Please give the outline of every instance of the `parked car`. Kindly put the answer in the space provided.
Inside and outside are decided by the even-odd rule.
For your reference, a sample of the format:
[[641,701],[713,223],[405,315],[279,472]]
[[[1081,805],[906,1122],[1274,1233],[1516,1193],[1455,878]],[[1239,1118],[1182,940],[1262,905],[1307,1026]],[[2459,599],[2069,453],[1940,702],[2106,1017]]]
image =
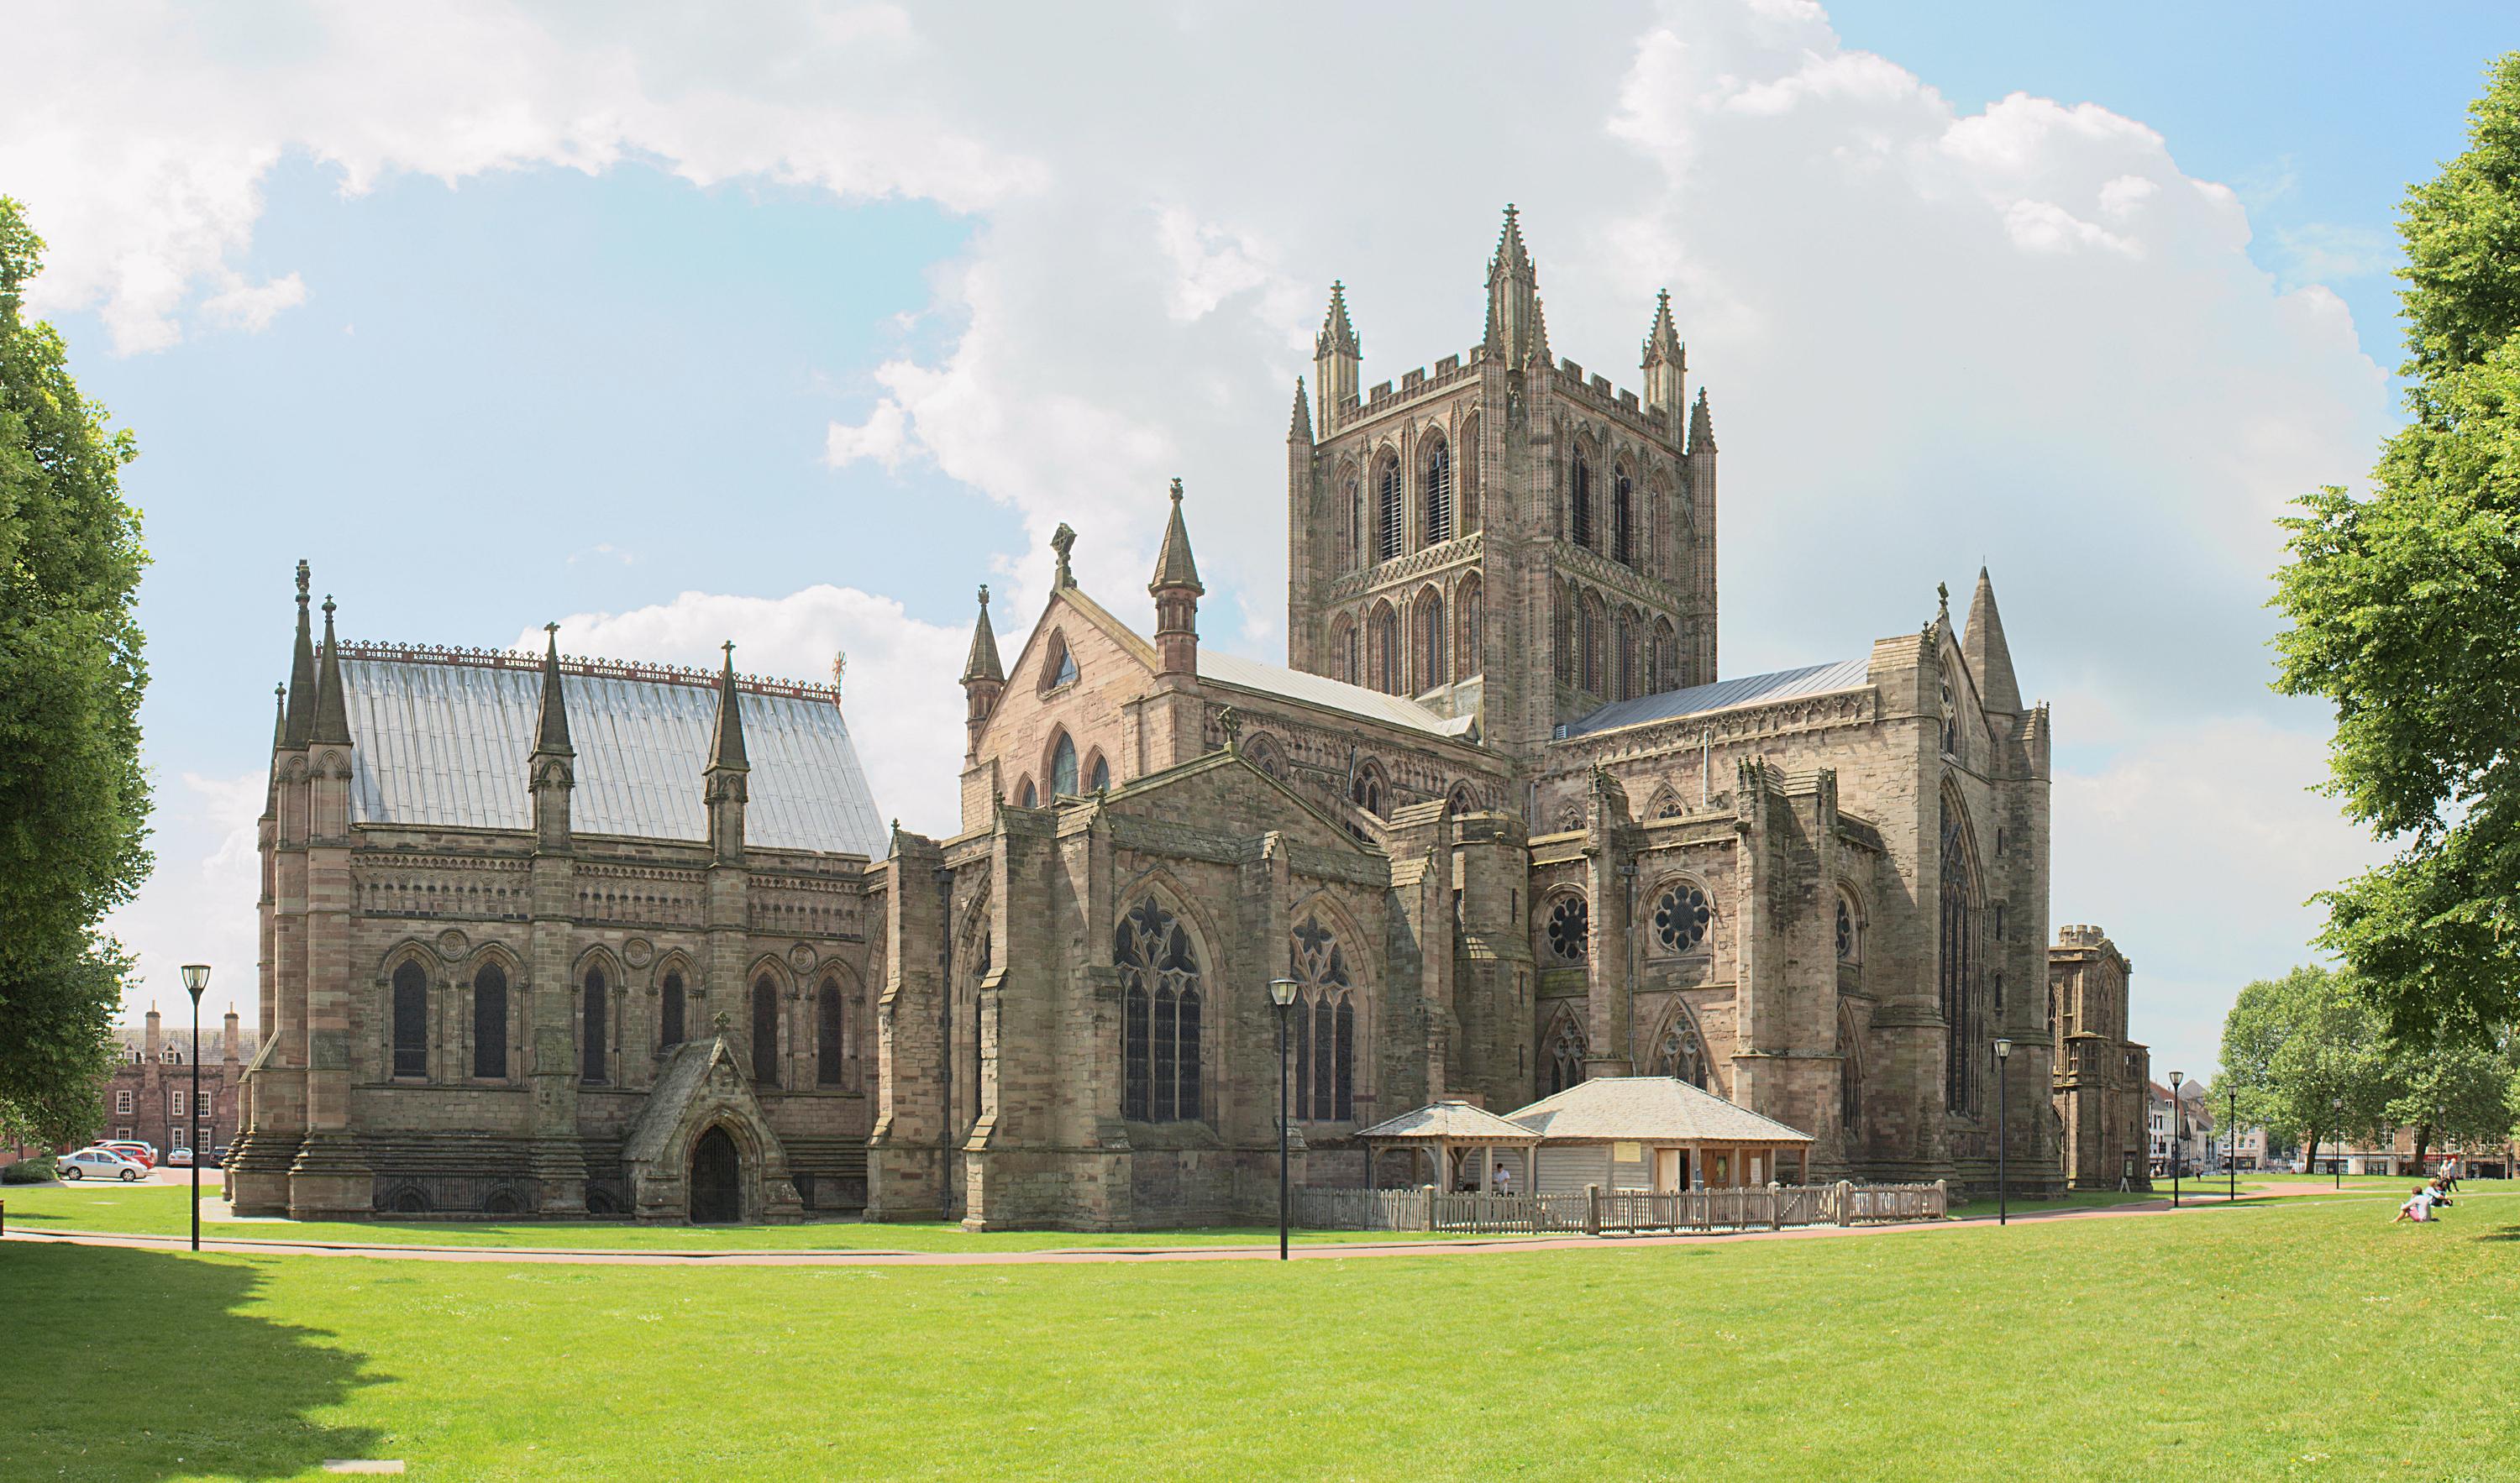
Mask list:
[[216,1146],[203,1158],[203,1167],[217,1169],[223,1169],[228,1152],[228,1146]]
[[110,1149],[142,1164],[146,1168],[155,1166],[158,1161],[158,1150],[154,1146],[142,1141],[113,1141],[100,1143],[94,1146]]
[[93,1178],[113,1178],[127,1183],[140,1181],[148,1172],[147,1166],[111,1148],[99,1146],[77,1151],[58,1160],[58,1173],[63,1180],[72,1182]]
[[193,1150],[188,1147],[176,1147],[168,1150],[165,1163],[168,1168],[190,1168],[194,1162]]

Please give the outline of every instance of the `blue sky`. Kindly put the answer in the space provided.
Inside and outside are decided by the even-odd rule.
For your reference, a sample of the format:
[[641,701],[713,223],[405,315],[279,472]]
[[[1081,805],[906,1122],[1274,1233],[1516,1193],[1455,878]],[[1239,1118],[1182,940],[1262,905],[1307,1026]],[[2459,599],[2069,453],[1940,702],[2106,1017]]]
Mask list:
[[997,582],[1010,644],[1040,595],[1049,528],[1072,520],[1088,584],[1134,612],[1172,472],[1189,480],[1212,644],[1280,655],[1283,409],[1331,276],[1349,282],[1373,382],[1468,345],[1500,204],[1524,203],[1556,348],[1626,383],[1654,287],[1669,285],[1725,445],[1724,669],[1730,674],[1860,652],[1992,563],[2026,692],[2057,706],[2055,922],[2101,921],[2138,962],[2137,1037],[2202,1068],[2232,991],[2302,957],[2308,893],[2370,854],[2315,797],[2323,715],[2264,692],[2269,517],[2293,489],[2360,477],[2396,412],[2392,214],[2405,187],[2457,149],[2482,67],[2520,40],[2520,16],[2491,8],[1905,5],[1775,3],[1607,7],[1568,33],[1516,7],[1454,27],[1442,10],[1134,9],[1065,22],[1011,8],[980,28],[877,7],[764,8],[698,36],[667,8],[605,18],[467,3],[415,22],[350,9],[164,10],[141,40],[53,10],[21,15],[34,84],[0,104],[0,179],[54,244],[40,309],[65,329],[82,384],[142,441],[127,486],[148,517],[149,759],[159,781],[158,876],[118,921],[151,975],[136,997],[176,1000],[171,964],[207,955],[250,1011],[251,818],[301,555],[354,637],[504,646],[557,617],[573,648],[691,662],[731,635],[759,668],[818,678],[847,649],[852,718],[886,813],[948,828],[958,665],[975,581]]

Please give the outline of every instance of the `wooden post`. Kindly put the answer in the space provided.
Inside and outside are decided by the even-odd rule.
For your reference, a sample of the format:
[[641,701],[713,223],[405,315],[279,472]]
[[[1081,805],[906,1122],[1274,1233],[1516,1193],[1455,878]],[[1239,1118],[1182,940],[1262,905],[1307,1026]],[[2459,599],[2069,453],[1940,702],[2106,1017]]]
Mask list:
[[1588,1184],[1586,1188],[1587,1199],[1587,1210],[1585,1231],[1588,1236],[1598,1236],[1601,1233],[1600,1200],[1601,1190],[1598,1184]]

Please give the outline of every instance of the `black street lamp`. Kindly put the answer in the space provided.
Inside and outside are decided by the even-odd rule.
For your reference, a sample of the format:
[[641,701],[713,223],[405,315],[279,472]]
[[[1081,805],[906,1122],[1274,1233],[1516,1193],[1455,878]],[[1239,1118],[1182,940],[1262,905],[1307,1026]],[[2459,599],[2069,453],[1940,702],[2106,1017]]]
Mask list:
[[2236,1201],[2236,1159],[2239,1129],[2236,1119],[2236,1089],[2228,1092],[2227,1180],[2228,1184],[2227,1203]]
[[2011,1044],[2009,1038],[1995,1039],[1994,1048],[1999,1069],[1999,1123],[1998,1153],[1999,1226],[2008,1224],[2008,1187],[2006,1163],[2007,1090],[2008,1086],[2006,1074]]
[[1289,1196],[1288,1164],[1288,1014],[1299,987],[1298,980],[1283,977],[1273,979],[1269,985],[1270,998],[1277,1011],[1280,1081],[1278,1110],[1278,1158],[1280,1178],[1280,1256],[1282,1261],[1288,1259]]
[[2172,1070],[2169,1075],[2173,1097],[2173,1124],[2171,1142],[2171,1158],[2174,1183],[2174,1209],[2178,1208],[2181,1200],[2182,1156],[2183,1140],[2183,1107],[2180,1096],[2180,1089],[2184,1079],[2182,1071]]
[[201,1147],[200,1011],[201,999],[210,976],[209,965],[190,964],[180,967],[181,980],[192,1001],[193,1016],[192,1037],[188,1058],[191,1063],[190,1125],[187,1142],[190,1158],[192,1193],[191,1250],[200,1251],[200,1176],[202,1151]]
[[2332,1098],[2333,1130],[2335,1137],[2335,1147],[2332,1167],[2334,1175],[2334,1189],[2341,1191],[2341,1176],[2343,1159],[2342,1119],[2342,1098]]

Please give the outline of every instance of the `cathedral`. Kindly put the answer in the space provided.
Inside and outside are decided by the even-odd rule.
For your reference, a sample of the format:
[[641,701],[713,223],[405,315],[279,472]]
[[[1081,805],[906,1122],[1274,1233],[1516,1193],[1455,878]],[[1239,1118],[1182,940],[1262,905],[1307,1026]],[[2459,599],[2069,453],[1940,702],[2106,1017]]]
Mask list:
[[1552,353],[1534,262],[1510,207],[1489,267],[1482,339],[1397,379],[1361,386],[1362,344],[1337,285],[1286,427],[1288,663],[1282,667],[1202,648],[1192,506],[1175,481],[1143,630],[1078,585],[1063,525],[1049,598],[1008,658],[981,594],[968,659],[959,831],[939,839],[882,826],[856,760],[837,687],[707,672],[541,655],[340,643],[328,598],[318,643],[304,569],[262,829],[262,1023],[230,1187],[241,1213],[614,1214],[649,1219],[780,1219],[815,1212],[1095,1230],[1254,1222],[1276,1210],[1281,1015],[1269,984],[1290,980],[1287,1114],[1298,1184],[1365,1185],[1361,1129],[1439,1100],[1508,1111],[1595,1077],[1675,1076],[1811,1137],[1811,1177],[1993,1183],[2001,1109],[2015,1190],[2063,1183],[2048,927],[2049,715],[2023,701],[1986,572],[1967,603],[1827,661],[1764,675],[1719,676],[1714,421],[1664,299],[1653,307],[1635,391]]

